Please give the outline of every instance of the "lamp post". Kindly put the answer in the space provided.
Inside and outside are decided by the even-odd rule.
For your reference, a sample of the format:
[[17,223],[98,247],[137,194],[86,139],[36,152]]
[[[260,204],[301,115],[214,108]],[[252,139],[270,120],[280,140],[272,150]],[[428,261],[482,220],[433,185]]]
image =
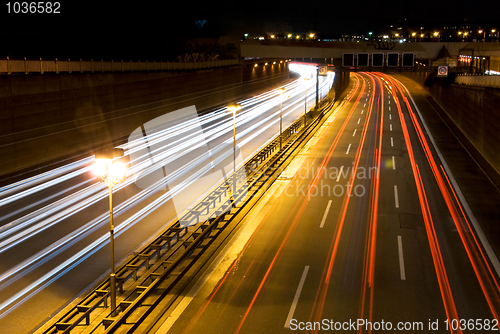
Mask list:
[[282,149],[282,103],[283,93],[285,92],[285,88],[281,88],[277,90],[280,95],[280,152]]
[[241,109],[241,105],[234,103],[232,103],[227,107],[230,112],[232,112],[233,118],[233,193],[233,200],[236,192],[236,172],[235,165],[236,153],[235,126],[235,119],[236,111],[240,109]]
[[304,120],[304,127],[306,127],[307,121],[307,115],[306,117],[307,109],[307,85],[310,79],[308,78],[304,78],[305,88],[305,103]]
[[109,204],[110,224],[109,228],[110,234],[111,260],[110,287],[111,310],[112,310],[111,316],[115,316],[116,302],[116,282],[114,256],[114,232],[113,211],[112,190],[115,185],[125,180],[126,169],[124,164],[119,161],[113,161],[113,158],[123,156],[123,149],[104,149],[106,150],[99,151],[95,153],[95,162],[92,167],[94,175],[101,177],[102,181],[108,186],[109,194]]

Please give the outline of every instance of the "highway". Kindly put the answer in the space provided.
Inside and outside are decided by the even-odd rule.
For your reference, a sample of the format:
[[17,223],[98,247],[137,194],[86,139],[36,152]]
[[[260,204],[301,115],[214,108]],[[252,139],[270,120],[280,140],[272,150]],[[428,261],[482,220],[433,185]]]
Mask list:
[[[237,167],[280,133],[280,110],[281,108],[283,127],[304,116],[304,110],[314,107],[316,96],[316,67],[290,64],[290,70],[298,72],[299,76],[282,87],[286,90],[281,94],[275,89],[235,102],[240,104],[234,124],[232,115],[225,106],[199,116],[195,105],[181,112],[171,110],[170,115],[179,116],[173,122],[171,118],[157,118],[139,127],[131,134],[128,142],[121,146],[129,163],[126,182],[116,185],[113,192],[115,227],[115,261],[119,263],[172,223],[178,215],[212,187],[233,172],[233,124],[236,132]],[[87,158],[0,188],[0,328],[3,333],[27,333],[37,328],[75,298],[107,277],[110,268],[108,190],[90,171],[95,157],[90,152]],[[333,82],[333,76],[331,72],[328,76],[320,77],[321,97],[326,96]],[[199,179],[211,170],[218,170],[219,174],[213,175],[200,186]],[[134,106],[134,108],[165,108],[159,102],[153,105]]]
[[247,218],[245,224],[253,226],[224,250],[219,264],[210,274],[202,277],[155,333],[278,333],[296,330],[311,333],[333,330],[366,333],[391,330],[418,333],[473,333],[497,331],[500,307],[500,289],[498,283],[498,261],[464,203],[459,200],[461,192],[420,116],[420,109],[428,106],[417,105],[406,87],[392,76],[380,73],[352,73],[350,91],[341,105],[330,113],[324,124]]

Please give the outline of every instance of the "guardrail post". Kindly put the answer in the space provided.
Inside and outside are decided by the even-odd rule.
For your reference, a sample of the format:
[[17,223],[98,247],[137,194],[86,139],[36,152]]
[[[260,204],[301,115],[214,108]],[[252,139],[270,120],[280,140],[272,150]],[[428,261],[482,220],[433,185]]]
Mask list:
[[91,59],[91,73],[94,73],[94,66],[93,59]]
[[102,74],[104,70],[103,63],[103,59],[101,59],[101,72]]
[[56,74],[59,74],[58,60],[59,59],[55,58],[55,62]]
[[8,55],[7,58],[7,72],[10,76],[11,72],[10,65],[10,60]]
[[27,65],[26,57],[24,57],[25,72],[25,74],[28,74],[28,70]]
[[123,65],[123,60],[121,60],[121,72],[125,71],[124,70]]
[[43,74],[44,73],[43,70],[42,62],[42,58],[40,56],[40,73]]
[[115,61],[111,60],[111,70],[113,74],[114,72],[114,62]]
[[68,69],[69,73],[72,73],[71,67],[70,58],[68,58]]
[[82,60],[80,57],[80,73],[83,73],[83,67]]

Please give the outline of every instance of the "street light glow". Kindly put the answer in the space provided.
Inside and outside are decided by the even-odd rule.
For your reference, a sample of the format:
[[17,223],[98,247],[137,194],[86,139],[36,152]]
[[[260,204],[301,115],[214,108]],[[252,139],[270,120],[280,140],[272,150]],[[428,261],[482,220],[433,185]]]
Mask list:
[[118,161],[114,161],[114,162],[110,159],[96,159],[92,167],[92,171],[94,175],[102,178],[105,183],[109,182],[116,183],[123,182],[125,178],[126,174],[126,169],[124,164]]
[[126,173],[126,169],[124,164],[122,163],[117,161],[112,163],[111,164],[109,171],[109,177],[115,180],[123,180],[125,177]]
[[93,165],[92,166],[92,172],[95,176],[99,177],[103,177],[106,173],[107,169],[107,164],[106,160],[102,159],[97,159]]
[[234,103],[233,103],[229,105],[228,104],[227,110],[233,113],[234,113],[238,110],[241,109],[242,106],[238,104]]

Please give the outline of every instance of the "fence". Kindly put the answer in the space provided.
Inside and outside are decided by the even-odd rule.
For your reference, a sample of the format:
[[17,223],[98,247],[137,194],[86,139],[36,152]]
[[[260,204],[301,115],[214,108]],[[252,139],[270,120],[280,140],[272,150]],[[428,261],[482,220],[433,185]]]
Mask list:
[[500,75],[482,75],[478,76],[464,75],[460,75],[462,76],[457,76],[455,79],[455,83],[460,84],[477,86],[496,87],[500,87]]
[[150,61],[143,62],[139,61],[135,62],[131,61],[96,61],[92,60],[88,61],[78,60],[58,60],[57,58],[53,60],[28,60],[25,58],[21,60],[7,59],[0,59],[0,74],[24,74],[37,73],[41,74],[46,73],[78,73],[119,72],[148,71],[183,70],[188,70],[210,68],[237,65],[241,64],[239,59],[209,61],[205,62],[191,62],[187,63],[173,62],[148,62]]

